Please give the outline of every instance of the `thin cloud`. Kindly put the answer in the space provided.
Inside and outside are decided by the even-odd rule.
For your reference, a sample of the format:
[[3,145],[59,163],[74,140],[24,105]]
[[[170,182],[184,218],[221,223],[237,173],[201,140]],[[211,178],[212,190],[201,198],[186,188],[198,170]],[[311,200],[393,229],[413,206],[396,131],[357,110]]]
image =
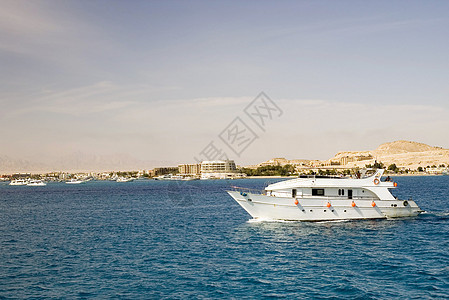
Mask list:
[[29,37],[33,35],[52,32],[56,32],[60,31],[60,27],[49,19],[48,16],[42,8],[35,2],[9,1],[2,1],[2,8],[0,11],[0,33],[4,34],[7,33],[13,35],[20,35]]

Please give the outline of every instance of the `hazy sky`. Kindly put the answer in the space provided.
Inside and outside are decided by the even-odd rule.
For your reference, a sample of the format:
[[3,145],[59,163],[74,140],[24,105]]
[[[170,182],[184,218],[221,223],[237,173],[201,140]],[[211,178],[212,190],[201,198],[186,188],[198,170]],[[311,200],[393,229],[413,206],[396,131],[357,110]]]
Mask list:
[[[389,141],[406,139],[449,148],[449,1],[109,1],[0,1],[0,154],[16,158],[49,160],[53,157],[78,152],[100,155],[124,153],[141,160],[179,163],[191,162],[212,140],[239,164],[251,164],[274,157],[327,159],[340,150],[367,150]],[[227,149],[218,136],[237,115],[259,136],[239,157]],[[283,114],[267,124],[264,132],[244,118],[243,110],[262,90],[282,109]]]

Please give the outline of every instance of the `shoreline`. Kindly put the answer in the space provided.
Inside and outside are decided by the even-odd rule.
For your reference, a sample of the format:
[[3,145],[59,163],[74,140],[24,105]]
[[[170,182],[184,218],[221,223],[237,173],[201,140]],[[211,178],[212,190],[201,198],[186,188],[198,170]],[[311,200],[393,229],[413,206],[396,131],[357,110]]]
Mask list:
[[[428,174],[422,173],[424,174],[383,174],[382,178],[383,177],[388,177],[386,176],[395,177],[405,177],[414,176],[418,177],[431,176],[447,176],[449,175],[441,174]],[[287,178],[285,179],[292,178],[290,179],[300,178],[297,176],[282,176],[276,175],[272,176],[268,176],[264,175],[266,176],[248,176],[243,179],[258,179],[256,178],[264,179],[268,179],[273,178],[271,179],[280,178]]]

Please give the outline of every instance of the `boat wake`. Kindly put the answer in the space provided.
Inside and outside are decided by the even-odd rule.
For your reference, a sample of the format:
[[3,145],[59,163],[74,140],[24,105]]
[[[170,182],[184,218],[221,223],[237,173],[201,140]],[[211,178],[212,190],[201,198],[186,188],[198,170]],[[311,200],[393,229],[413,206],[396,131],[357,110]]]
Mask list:
[[348,219],[343,219],[345,220],[335,220],[319,221],[315,222],[319,224],[332,223],[338,223],[349,222],[352,220]]
[[251,219],[246,222],[249,223],[297,223],[301,221],[296,221],[280,220],[264,218],[259,218],[255,219]]
[[442,218],[446,218],[449,217],[449,212],[447,211],[439,211],[433,212],[425,211],[421,213],[422,215],[438,217]]

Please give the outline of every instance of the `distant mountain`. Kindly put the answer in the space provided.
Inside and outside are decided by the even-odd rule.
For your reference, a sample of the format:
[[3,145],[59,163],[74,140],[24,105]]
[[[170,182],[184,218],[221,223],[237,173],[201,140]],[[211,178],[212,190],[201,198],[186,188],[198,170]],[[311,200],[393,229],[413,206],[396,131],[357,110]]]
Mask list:
[[45,164],[39,163],[34,163],[27,160],[18,159],[14,159],[10,157],[5,155],[1,155],[0,158],[0,174],[2,174],[14,172],[29,172],[29,170],[37,170],[45,168]]
[[136,159],[129,155],[123,154],[101,155],[90,154],[81,152],[76,152],[66,155],[57,158],[49,164],[55,167],[59,170],[86,171],[111,170],[136,170],[145,168],[149,168],[149,163]]
[[151,169],[156,166],[167,166],[176,165],[172,162],[160,161],[147,161],[136,159],[130,155],[124,154],[98,155],[79,152],[75,152],[70,154],[54,157],[47,158],[41,157],[40,161],[34,160],[15,159],[4,155],[0,157],[0,174],[8,174],[18,172],[28,172],[35,173],[56,171],[75,172],[108,171],[117,171]]

